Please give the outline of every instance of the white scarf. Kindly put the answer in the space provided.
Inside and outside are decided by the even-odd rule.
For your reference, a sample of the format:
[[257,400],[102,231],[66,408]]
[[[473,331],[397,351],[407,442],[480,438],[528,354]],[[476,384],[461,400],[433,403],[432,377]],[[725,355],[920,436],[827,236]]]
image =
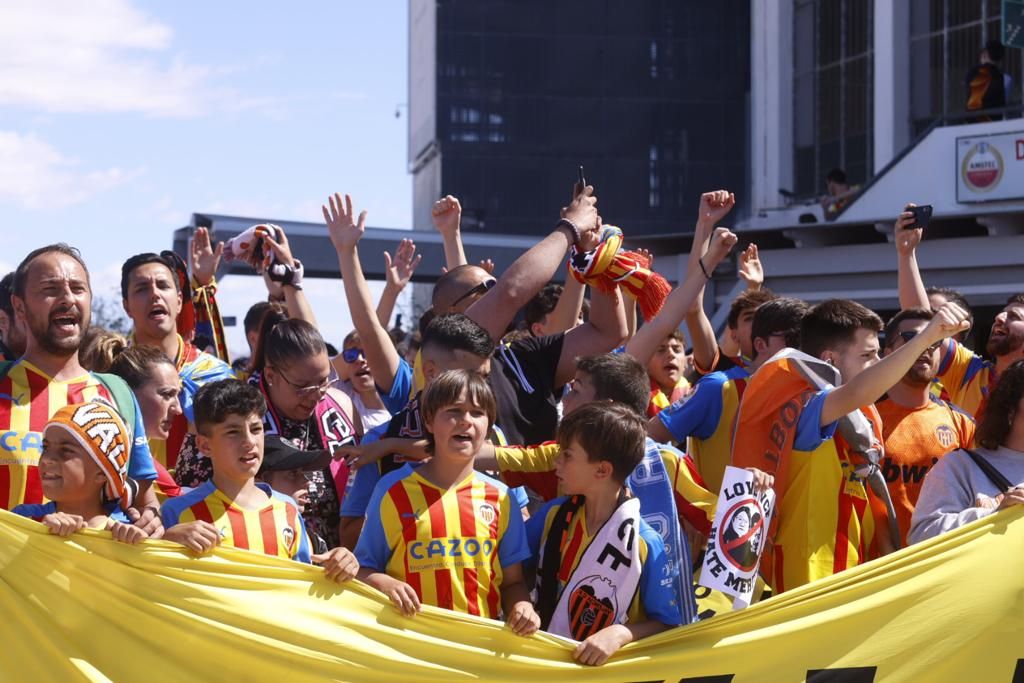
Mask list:
[[592,539],[560,595],[548,632],[581,641],[609,625],[627,622],[629,608],[637,591],[642,571],[639,533],[640,519],[640,500],[631,497],[620,505]]

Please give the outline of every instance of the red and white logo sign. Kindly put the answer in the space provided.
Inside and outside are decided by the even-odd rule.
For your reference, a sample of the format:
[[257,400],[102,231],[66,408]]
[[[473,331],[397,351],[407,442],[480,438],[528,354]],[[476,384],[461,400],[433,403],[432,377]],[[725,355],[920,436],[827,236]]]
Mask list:
[[968,188],[975,192],[987,192],[993,190],[999,183],[1004,173],[1004,163],[1001,155],[997,148],[983,141],[974,145],[963,158],[961,173],[964,182]]

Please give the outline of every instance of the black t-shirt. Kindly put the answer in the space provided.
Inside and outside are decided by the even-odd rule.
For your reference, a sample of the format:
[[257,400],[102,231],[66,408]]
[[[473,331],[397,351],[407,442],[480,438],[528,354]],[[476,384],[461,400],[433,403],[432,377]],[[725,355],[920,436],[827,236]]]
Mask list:
[[555,377],[564,342],[564,332],[555,335],[525,338],[499,347],[492,358],[490,382],[497,404],[497,424],[504,434],[509,444],[536,444],[554,439],[558,421],[557,404],[560,397],[560,387],[555,388]]

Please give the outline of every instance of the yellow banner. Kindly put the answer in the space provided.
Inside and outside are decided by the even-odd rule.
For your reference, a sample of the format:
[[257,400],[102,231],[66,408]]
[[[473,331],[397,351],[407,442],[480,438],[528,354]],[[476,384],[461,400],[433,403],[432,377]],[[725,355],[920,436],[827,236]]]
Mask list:
[[324,580],[320,569],[228,548],[199,559],[171,543],[149,542],[139,549],[113,542],[106,533],[88,532],[63,540],[47,534],[41,525],[0,512],[0,680],[62,681],[336,680],[351,681],[566,681],[570,675],[586,681],[736,681],[1024,681],[1024,510],[1015,509],[894,555],[732,613],[627,646],[604,667],[583,669],[572,663],[570,645],[545,634],[523,639],[494,622],[429,608],[413,619],[402,618],[379,593],[355,582],[342,588]]

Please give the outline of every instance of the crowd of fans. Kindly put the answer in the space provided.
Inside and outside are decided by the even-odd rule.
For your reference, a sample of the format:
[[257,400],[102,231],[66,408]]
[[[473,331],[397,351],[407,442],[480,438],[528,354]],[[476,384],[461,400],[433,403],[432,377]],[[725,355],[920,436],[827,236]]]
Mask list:
[[[600,665],[627,642],[715,615],[722,596],[697,588],[695,579],[727,465],[745,468],[777,497],[755,599],[766,599],[1024,502],[1024,422],[1016,420],[1024,393],[1024,294],[1012,296],[996,319],[982,356],[964,344],[973,319],[965,298],[950,289],[924,288],[914,255],[923,232],[907,209],[894,224],[901,311],[887,321],[854,300],[809,303],[772,294],[755,244],[737,256],[745,291],[732,302],[726,331],[718,340],[702,305],[705,283],[739,241],[722,223],[736,202],[728,190],[702,194],[686,274],[674,290],[652,269],[650,253],[625,250],[622,231],[601,221],[593,188],[577,186],[548,233],[497,277],[492,264],[470,265],[461,246],[459,201],[449,195],[434,204],[433,221],[445,244],[446,268],[434,286],[431,307],[401,349],[388,329],[398,296],[420,264],[413,242],[405,239],[387,260],[384,295],[375,303],[363,274],[359,246],[366,220],[348,196],[332,195],[322,209],[354,328],[337,353],[324,340],[302,288],[302,269],[279,226],[257,225],[225,245],[213,245],[205,228],[196,229],[188,264],[170,252],[132,255],[122,267],[121,294],[134,328],[129,338],[90,326],[90,274],[77,249],[61,243],[28,253],[0,290],[0,507],[39,521],[58,535],[99,527],[126,544],[161,537],[201,554],[226,545],[322,566],[328,579],[365,581],[411,618],[426,604],[505,622],[522,637],[541,629],[580,641],[574,655],[580,663]],[[244,316],[250,360],[230,366],[217,306],[215,273],[221,258],[246,259],[264,278],[269,294]],[[558,269],[571,273],[564,286],[549,284]]]

